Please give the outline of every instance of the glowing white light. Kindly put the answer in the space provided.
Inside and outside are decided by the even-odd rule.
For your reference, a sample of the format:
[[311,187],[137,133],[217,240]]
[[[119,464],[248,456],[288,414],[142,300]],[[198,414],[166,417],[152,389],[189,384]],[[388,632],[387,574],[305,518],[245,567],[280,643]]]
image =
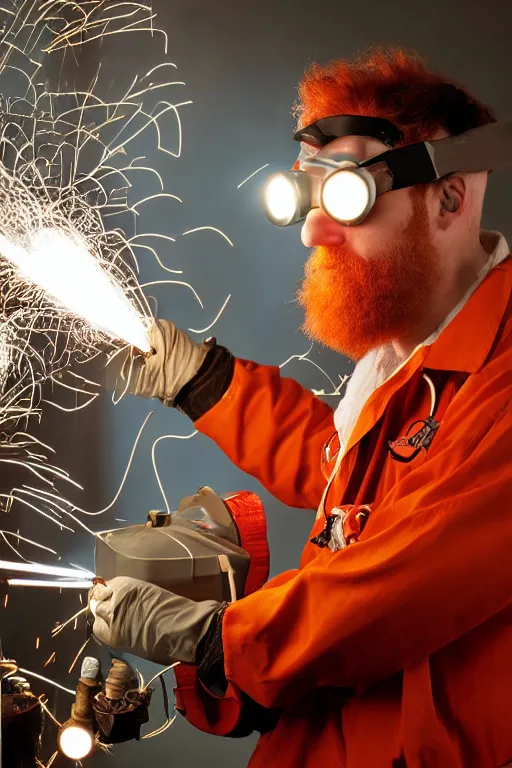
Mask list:
[[79,580],[71,582],[64,582],[44,580],[28,579],[16,579],[7,579],[7,584],[10,586],[35,587],[43,587],[65,589],[91,589],[93,585],[93,580]]
[[60,306],[85,320],[96,329],[104,332],[115,338],[124,340],[144,352],[150,350],[147,332],[141,317],[130,303],[119,285],[111,279],[101,267],[97,259],[90,253],[84,240],[76,233],[72,235],[54,228],[40,228],[27,235],[26,247],[0,234],[0,254],[17,267],[23,277],[39,287]]
[[95,574],[84,569],[80,570],[71,568],[21,562],[15,562],[0,560],[0,570],[5,570],[13,572],[30,573],[40,575],[50,575],[60,577],[76,579],[94,578]]
[[284,176],[278,174],[269,180],[265,190],[265,203],[267,211],[272,218],[277,221],[286,223],[292,220],[297,210],[297,198],[296,191],[292,182]]
[[349,222],[356,221],[365,211],[369,201],[369,191],[364,179],[355,172],[344,170],[332,174],[325,181],[322,191],[322,203],[324,208],[329,215],[341,222]]
[[94,745],[94,739],[92,733],[79,725],[69,725],[60,732],[58,741],[61,752],[70,759],[77,760],[83,759],[89,755]]

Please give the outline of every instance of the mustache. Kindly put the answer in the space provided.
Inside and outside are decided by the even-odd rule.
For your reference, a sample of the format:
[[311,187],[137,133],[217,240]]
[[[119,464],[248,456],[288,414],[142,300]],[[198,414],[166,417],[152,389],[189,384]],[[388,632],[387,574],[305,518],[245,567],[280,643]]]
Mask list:
[[317,246],[312,252],[305,264],[304,271],[306,276],[313,274],[316,270],[333,270],[338,269],[343,266],[343,261],[361,259],[361,257],[351,248],[345,244],[340,246]]

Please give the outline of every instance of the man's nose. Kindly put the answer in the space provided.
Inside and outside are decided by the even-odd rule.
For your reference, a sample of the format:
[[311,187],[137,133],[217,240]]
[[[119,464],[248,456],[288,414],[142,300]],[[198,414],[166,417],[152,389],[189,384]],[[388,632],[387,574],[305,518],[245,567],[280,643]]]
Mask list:
[[337,222],[325,213],[322,208],[315,208],[309,212],[303,225],[301,233],[302,242],[307,248],[321,245],[332,246],[337,246],[342,245],[346,242],[345,230],[345,226]]

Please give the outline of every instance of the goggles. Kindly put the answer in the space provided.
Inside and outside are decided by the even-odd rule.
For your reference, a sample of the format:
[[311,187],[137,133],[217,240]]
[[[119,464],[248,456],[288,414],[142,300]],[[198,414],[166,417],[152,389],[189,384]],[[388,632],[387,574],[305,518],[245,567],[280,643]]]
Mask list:
[[[345,225],[357,225],[365,219],[373,207],[378,196],[388,192],[420,184],[428,184],[455,173],[472,173],[495,170],[512,165],[512,123],[498,122],[475,128],[458,135],[442,139],[416,143],[394,148],[403,136],[400,130],[389,121],[378,118],[342,115],[319,120],[297,132],[293,139],[304,142],[294,170],[270,174],[264,185],[264,209],[271,222],[278,226],[289,226],[303,220],[311,209],[320,207],[333,219]],[[326,151],[320,155],[318,151],[340,136],[361,136],[379,139],[390,149],[364,162],[346,153]]]

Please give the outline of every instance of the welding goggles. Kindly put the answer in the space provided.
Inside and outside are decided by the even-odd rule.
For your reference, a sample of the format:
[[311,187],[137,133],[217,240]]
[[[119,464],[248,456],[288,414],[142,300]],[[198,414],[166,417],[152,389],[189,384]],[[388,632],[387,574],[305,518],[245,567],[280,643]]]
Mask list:
[[[320,119],[296,132],[293,138],[303,145],[293,170],[271,174],[265,182],[263,196],[265,212],[272,223],[278,226],[289,226],[303,220],[311,209],[321,207],[333,220],[346,225],[358,225],[368,216],[378,196],[388,192],[420,184],[428,184],[455,173],[472,173],[495,170],[512,164],[512,123],[497,122],[469,130],[458,135],[396,147],[403,137],[402,132],[390,121],[380,118],[352,115],[340,115]],[[363,162],[344,152],[329,152],[328,145],[336,139],[344,136],[360,136],[378,139],[389,148],[384,152]]]

